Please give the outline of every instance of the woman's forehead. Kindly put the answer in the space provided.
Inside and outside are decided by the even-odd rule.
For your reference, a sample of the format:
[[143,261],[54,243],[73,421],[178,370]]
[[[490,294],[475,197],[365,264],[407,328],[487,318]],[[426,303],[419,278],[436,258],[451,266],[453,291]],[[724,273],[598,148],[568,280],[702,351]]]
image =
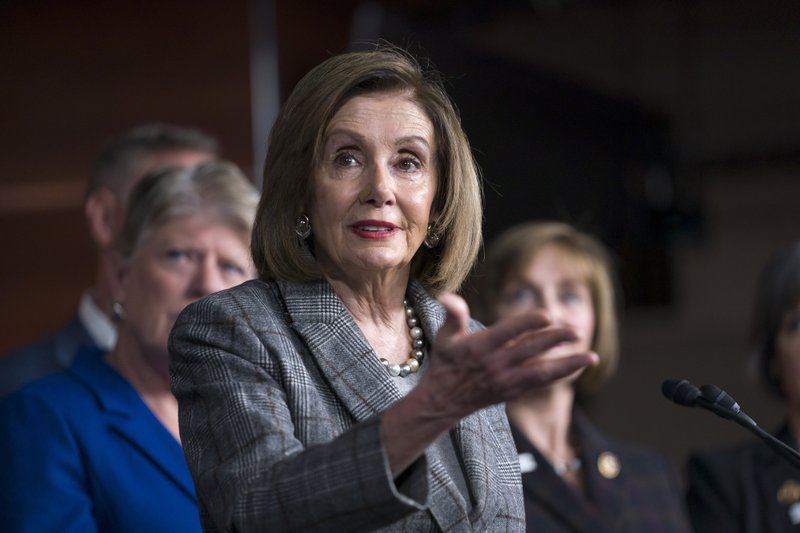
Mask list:
[[545,260],[560,273],[562,278],[584,282],[588,281],[593,271],[593,263],[590,257],[585,253],[568,245],[555,242],[548,242],[529,253],[519,266],[520,274],[527,274],[538,264]]

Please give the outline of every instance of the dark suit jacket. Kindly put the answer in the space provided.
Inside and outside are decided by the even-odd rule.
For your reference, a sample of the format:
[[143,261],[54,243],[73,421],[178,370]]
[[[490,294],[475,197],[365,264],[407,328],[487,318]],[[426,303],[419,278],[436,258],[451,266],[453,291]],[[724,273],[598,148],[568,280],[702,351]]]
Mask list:
[[[732,532],[761,533],[800,532],[800,471],[760,440],[720,451],[708,451],[691,455],[688,464],[689,489],[686,495],[691,518],[696,530],[701,533]],[[784,427],[775,436],[794,449],[797,445],[791,437],[788,428]]]
[[16,533],[109,531],[115,533],[200,532],[200,524],[193,484],[179,444],[146,406],[133,388],[94,351],[81,352],[68,370],[42,378],[22,388],[0,401],[0,529]]
[[80,347],[98,348],[77,314],[61,328],[50,335],[0,358],[0,398],[39,377],[63,370],[69,366]]
[[[471,497],[467,503],[440,459],[430,450],[394,483],[385,455],[380,428],[380,414],[401,397],[399,390],[330,285],[323,280],[307,283],[252,281],[205,298],[187,307],[176,323],[170,339],[172,385],[179,402],[182,439],[189,466],[196,483],[203,524],[207,531],[396,531],[421,532],[445,530],[455,532],[524,531],[524,519],[518,462],[502,405],[465,417],[451,432]],[[433,339],[444,319],[444,310],[414,281],[407,290],[428,339]]]
[[[594,427],[580,411],[575,409],[573,422],[582,462],[582,471],[586,480],[588,499],[577,493],[558,476],[544,457],[518,430],[512,426],[515,442],[520,453],[533,454],[537,466],[534,471],[522,473],[528,532],[534,532],[637,533],[686,532],[690,530],[678,478],[673,468],[662,454],[654,450],[609,438]],[[602,461],[607,461],[604,467],[598,467]],[[619,468],[613,467],[614,458]]]

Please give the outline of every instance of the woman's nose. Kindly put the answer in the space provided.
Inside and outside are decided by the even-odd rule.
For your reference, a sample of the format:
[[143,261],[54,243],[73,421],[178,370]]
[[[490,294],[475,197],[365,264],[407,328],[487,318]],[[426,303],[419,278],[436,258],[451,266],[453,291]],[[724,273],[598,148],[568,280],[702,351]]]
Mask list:
[[205,260],[199,263],[192,281],[192,291],[194,296],[198,298],[227,288],[222,275],[215,263]]
[[386,168],[381,165],[372,165],[367,171],[364,184],[359,196],[360,203],[369,203],[376,207],[386,205],[390,205],[395,200],[391,186],[391,178]]
[[553,302],[549,301],[544,301],[540,307],[544,311],[548,314],[552,323],[556,325],[562,325],[564,321],[564,315],[563,311],[559,305]]

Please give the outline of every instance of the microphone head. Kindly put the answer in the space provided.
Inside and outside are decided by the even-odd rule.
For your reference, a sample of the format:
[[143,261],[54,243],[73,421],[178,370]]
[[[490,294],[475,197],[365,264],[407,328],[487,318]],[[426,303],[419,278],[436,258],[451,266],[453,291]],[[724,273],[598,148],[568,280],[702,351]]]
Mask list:
[[718,405],[728,410],[738,413],[741,409],[737,402],[726,392],[716,385],[710,384],[706,384],[699,387],[703,398],[714,404]]
[[667,379],[662,384],[662,392],[665,397],[671,401],[680,405],[692,407],[695,405],[697,398],[701,396],[700,390],[685,379]]

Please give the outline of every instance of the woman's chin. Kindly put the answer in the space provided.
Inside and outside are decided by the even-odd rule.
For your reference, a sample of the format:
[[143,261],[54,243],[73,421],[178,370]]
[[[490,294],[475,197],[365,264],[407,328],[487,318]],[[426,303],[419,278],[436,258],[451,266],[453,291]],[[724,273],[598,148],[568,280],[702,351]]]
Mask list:
[[[535,364],[535,361],[542,360],[555,360],[564,358],[588,351],[588,349],[572,344],[564,344],[556,346],[539,356],[531,358],[526,364]],[[552,383],[553,385],[560,384],[571,384],[578,379],[585,370],[585,368],[581,368],[566,376]]]

